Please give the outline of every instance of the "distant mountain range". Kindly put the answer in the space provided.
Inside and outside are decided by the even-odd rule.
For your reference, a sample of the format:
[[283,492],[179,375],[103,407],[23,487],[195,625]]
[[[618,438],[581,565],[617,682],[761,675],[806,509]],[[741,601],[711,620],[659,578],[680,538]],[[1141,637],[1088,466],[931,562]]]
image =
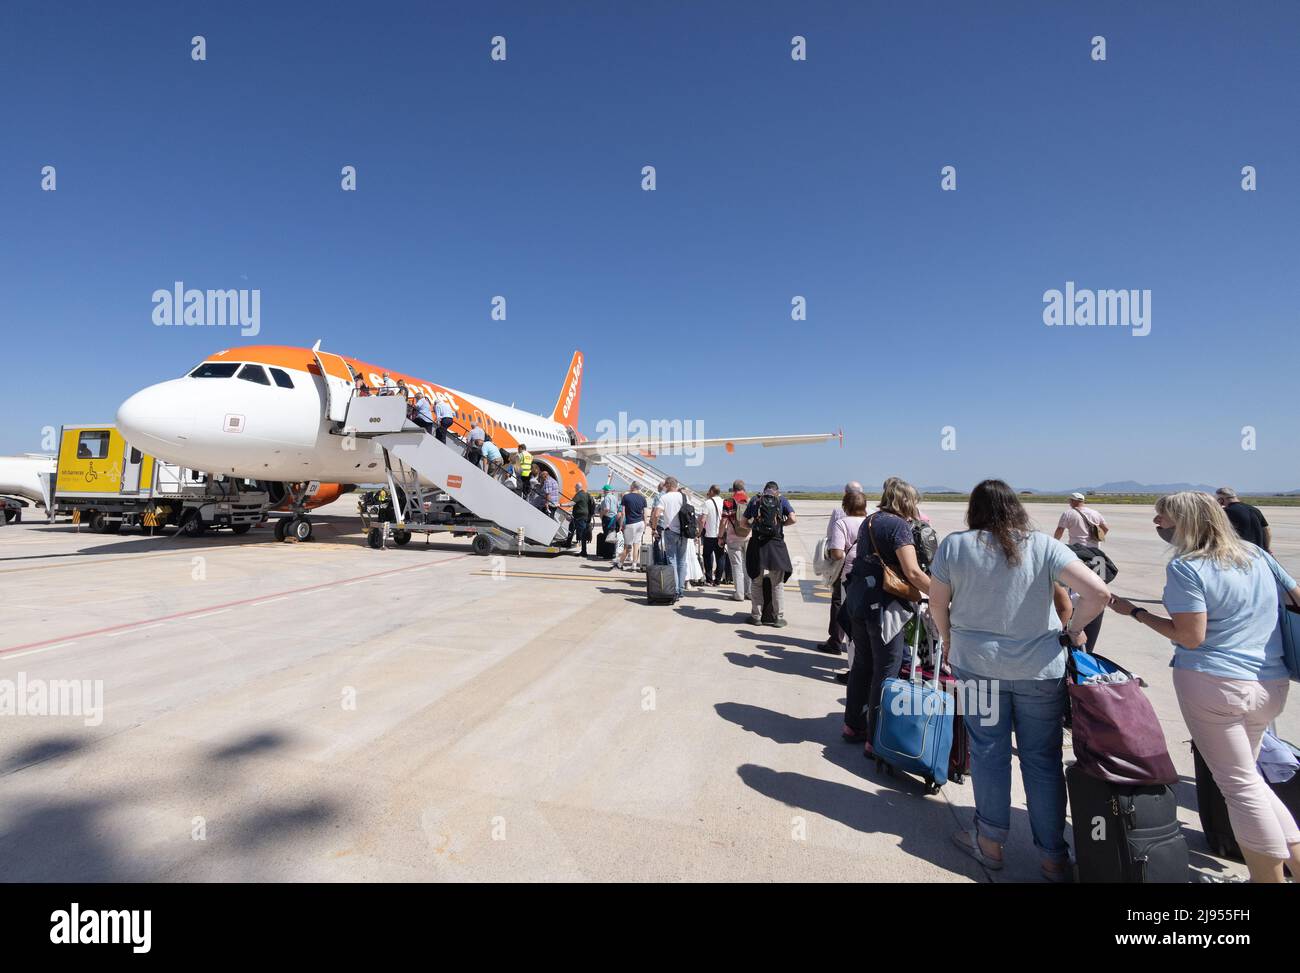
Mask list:
[[[1059,489],[1019,488],[1021,493],[1062,495],[1078,491],[1088,495],[1105,494],[1164,494],[1185,491],[1199,491],[1213,493],[1217,486],[1183,482],[1150,484],[1129,480],[1107,482],[1093,486],[1073,486]],[[814,486],[797,485],[786,488],[787,492],[798,493],[839,493],[842,489],[842,484]],[[1238,492],[1243,495],[1270,495],[1293,496],[1300,495],[1300,489],[1284,491],[1272,490],[1254,490],[1237,487]],[[945,486],[925,486],[920,488],[924,495],[965,494],[969,488],[960,490]]]

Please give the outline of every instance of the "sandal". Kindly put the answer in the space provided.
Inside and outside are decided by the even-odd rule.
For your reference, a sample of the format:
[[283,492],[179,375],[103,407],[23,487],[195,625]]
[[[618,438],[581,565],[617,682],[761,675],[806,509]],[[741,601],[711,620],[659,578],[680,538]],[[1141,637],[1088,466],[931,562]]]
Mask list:
[[1003,861],[999,859],[993,859],[984,854],[980,846],[976,829],[972,828],[967,831],[954,832],[951,837],[953,843],[991,872],[1003,869]]

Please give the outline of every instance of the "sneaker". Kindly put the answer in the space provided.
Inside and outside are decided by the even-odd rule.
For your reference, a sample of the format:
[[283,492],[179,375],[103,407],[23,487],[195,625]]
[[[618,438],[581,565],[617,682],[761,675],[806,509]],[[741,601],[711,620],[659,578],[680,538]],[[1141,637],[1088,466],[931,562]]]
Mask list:
[[753,615],[751,614],[749,619],[751,624],[755,625],[759,625],[763,624],[760,616]]
[[776,620],[773,624],[773,627],[782,628],[786,627],[788,624],[787,620],[782,617]]

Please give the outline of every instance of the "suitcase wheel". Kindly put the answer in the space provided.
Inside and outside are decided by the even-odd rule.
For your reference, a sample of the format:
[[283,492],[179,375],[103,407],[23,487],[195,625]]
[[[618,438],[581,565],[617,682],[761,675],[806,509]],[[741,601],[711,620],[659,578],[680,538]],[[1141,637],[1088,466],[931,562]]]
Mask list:
[[925,780],[925,794],[930,795],[937,794],[939,791],[942,785],[935,782],[933,778],[927,777]]
[[954,783],[960,785],[964,784],[965,779],[965,775],[961,773],[956,773],[951,775],[949,779]]

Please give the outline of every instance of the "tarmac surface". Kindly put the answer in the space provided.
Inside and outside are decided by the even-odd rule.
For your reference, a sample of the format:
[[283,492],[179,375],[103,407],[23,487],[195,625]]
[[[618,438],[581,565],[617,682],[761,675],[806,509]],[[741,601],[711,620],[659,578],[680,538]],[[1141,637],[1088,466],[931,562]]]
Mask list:
[[[693,591],[677,608],[645,604],[641,576],[577,557],[475,557],[459,539],[374,552],[365,545],[350,497],[317,518],[316,541],[276,544],[266,529],[194,539],[94,534],[62,524],[26,523],[0,529],[0,680],[101,680],[103,722],[71,716],[0,715],[0,881],[582,880],[1007,882],[1039,880],[1018,774],[1006,870],[993,876],[951,846],[949,835],[971,821],[972,786],[951,784],[929,797],[915,778],[886,776],[839,738],[845,690],[833,679],[846,660],[812,650],[826,635],[829,593],[819,581],[791,579],[786,592],[787,629],[757,628],[724,589]],[[1101,629],[1100,651],[1144,675],[1182,780],[1177,789],[1194,869],[1209,874],[1244,874],[1244,867],[1210,857],[1196,816],[1190,752],[1167,670],[1169,643],[1110,612]],[[1112,589],[1130,598],[1159,601],[1168,549],[1155,535],[1147,506],[1101,507],[1113,529],[1105,548],[1121,569]],[[787,537],[793,556],[810,560],[833,503],[803,501]],[[1300,508],[1265,508],[1281,563],[1300,571]],[[940,535],[962,527],[963,504],[926,504]],[[1283,737],[1300,741],[1300,706],[1293,705],[1278,723]],[[1061,508],[1030,506],[1037,524],[1051,531]]]

